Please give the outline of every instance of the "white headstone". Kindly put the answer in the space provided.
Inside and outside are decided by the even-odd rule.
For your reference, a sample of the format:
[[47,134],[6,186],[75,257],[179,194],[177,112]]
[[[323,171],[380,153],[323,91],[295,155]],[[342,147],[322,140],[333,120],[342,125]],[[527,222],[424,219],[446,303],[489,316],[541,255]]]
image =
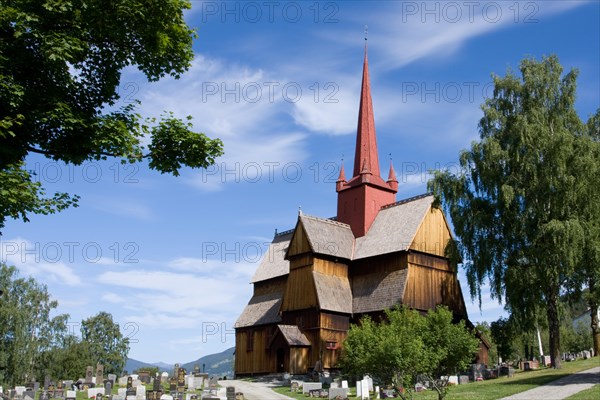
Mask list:
[[126,395],[126,393],[127,389],[125,388],[118,388],[118,395],[121,396],[125,397]]
[[318,382],[304,382],[302,388],[303,386],[303,394],[307,394],[312,390],[322,389],[322,383]]
[[129,377],[126,376],[118,378],[118,382],[119,386],[125,386],[127,383],[128,378]]
[[146,387],[142,385],[138,386],[136,386],[136,399],[141,400],[145,400],[146,398]]
[[136,396],[132,396],[130,395],[131,396],[126,396],[126,400],[136,400]]
[[375,386],[376,399],[380,399],[380,390],[379,386]]
[[448,384],[458,385],[458,376],[454,375],[455,376],[449,376],[448,379]]
[[342,384],[341,387],[344,388],[348,388],[348,381],[346,380],[342,380]]
[[67,390],[66,393],[66,397],[69,398],[75,398],[76,396],[76,391],[72,390]]
[[371,392],[373,391],[373,380],[370,376],[366,375],[363,378],[363,380],[366,380],[368,385],[368,391]]
[[15,392],[18,396],[22,396],[24,391],[26,390],[26,387],[24,386],[15,386]]
[[357,381],[356,384],[356,394],[357,398],[362,399],[362,387],[361,382],[363,381]]
[[172,395],[163,394],[160,399],[161,400],[174,400]]
[[361,399],[369,399],[369,384],[368,380],[362,380],[361,382],[360,380],[361,388]]

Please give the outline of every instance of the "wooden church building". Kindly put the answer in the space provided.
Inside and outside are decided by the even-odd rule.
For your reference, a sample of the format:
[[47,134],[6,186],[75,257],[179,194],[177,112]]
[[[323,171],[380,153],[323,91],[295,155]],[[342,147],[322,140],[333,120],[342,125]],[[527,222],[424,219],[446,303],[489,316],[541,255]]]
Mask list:
[[[457,321],[463,319],[470,325],[457,274],[443,252],[452,234],[442,211],[433,206],[433,195],[426,194],[396,202],[398,182],[392,165],[385,182],[380,174],[373,109],[370,88],[367,54],[365,49],[353,175],[348,181],[342,166],[336,185],[338,195],[337,217],[329,219],[300,214],[293,230],[276,234],[252,280],[254,288],[252,297],[235,324],[236,339],[235,372],[237,376],[283,372],[302,374],[315,370],[334,370],[351,323],[356,323],[366,314],[378,318],[387,309],[400,304],[424,312],[441,304],[448,306]],[[477,362],[487,363],[487,347],[482,343]]]

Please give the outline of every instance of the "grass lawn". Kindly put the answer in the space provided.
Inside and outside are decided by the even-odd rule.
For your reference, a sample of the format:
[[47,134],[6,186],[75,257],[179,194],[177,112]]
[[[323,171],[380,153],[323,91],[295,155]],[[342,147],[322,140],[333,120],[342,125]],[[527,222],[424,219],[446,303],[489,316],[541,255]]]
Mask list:
[[[448,400],[493,400],[512,395],[547,383],[573,373],[595,367],[600,365],[600,360],[597,356],[592,359],[564,362],[560,370],[549,368],[543,368],[534,371],[520,372],[517,370],[512,378],[502,377],[501,378],[461,385],[451,388],[446,398]],[[600,399],[600,385],[597,385],[591,389],[578,394],[586,397],[572,397],[569,399],[584,400],[593,399],[595,400]],[[414,394],[414,400],[437,400],[437,393],[432,390]],[[289,387],[277,387],[275,391],[290,397],[298,399],[307,399],[302,393],[291,393]]]
[[579,393],[568,398],[568,400],[596,400],[600,399],[600,384],[596,385],[589,389],[579,392]]

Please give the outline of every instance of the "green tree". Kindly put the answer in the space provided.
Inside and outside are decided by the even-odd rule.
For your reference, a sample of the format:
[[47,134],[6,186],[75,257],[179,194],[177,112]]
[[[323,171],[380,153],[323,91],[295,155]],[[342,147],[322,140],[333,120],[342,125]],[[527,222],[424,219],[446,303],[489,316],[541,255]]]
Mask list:
[[47,360],[46,369],[42,372],[57,379],[69,379],[81,376],[86,370],[86,366],[95,365],[95,360],[93,359],[87,343],[81,341],[77,336],[71,335],[67,335],[61,339],[61,342],[54,348],[44,354]]
[[491,325],[486,321],[475,324],[475,330],[479,332],[487,340],[488,340],[491,346],[488,352],[488,359],[490,365],[496,365],[498,362],[498,348],[496,343],[491,333]]
[[66,327],[67,315],[49,316],[58,305],[56,300],[52,300],[45,285],[40,284],[31,278],[19,278],[17,268],[0,263],[0,288],[3,292],[0,298],[0,382],[13,386],[35,378],[48,367],[48,360],[41,356],[55,347],[66,333]]
[[0,230],[7,217],[27,219],[29,213],[53,213],[76,203],[77,198],[61,193],[46,198],[39,184],[32,183],[30,174],[23,170],[23,163],[28,153],[39,153],[51,159],[76,164],[86,161],[116,157],[131,163],[148,158],[150,168],[177,176],[182,165],[194,168],[208,167],[222,152],[222,141],[193,132],[190,121],[181,120],[166,112],[159,120],[142,118],[136,111],[139,100],[119,107],[119,86],[123,68],[136,67],[151,83],[169,75],[177,78],[189,68],[193,56],[192,43],[195,33],[184,21],[183,11],[191,6],[189,0],[0,0]]
[[490,328],[491,337],[497,346],[498,356],[502,357],[503,360],[507,361],[515,358],[515,327],[511,324],[511,320],[506,318],[499,318],[498,320],[491,323]]
[[448,390],[448,380],[439,378],[444,375],[448,376],[465,369],[477,351],[478,341],[464,326],[464,321],[457,324],[452,323],[452,314],[446,307],[439,307],[435,310],[430,310],[425,317],[417,311],[404,308],[386,310],[384,322],[377,323],[367,316],[362,318],[359,325],[352,325],[344,344],[340,366],[345,373],[354,376],[360,376],[367,374],[384,383],[393,385],[403,399],[412,399],[417,375],[422,374],[433,383],[440,400],[445,397]]
[[589,199],[586,193],[597,180],[590,172],[587,164],[599,162],[593,159],[591,141],[585,134],[586,128],[574,109],[577,71],[573,70],[562,76],[563,70],[556,56],[549,56],[540,62],[530,59],[523,60],[520,68],[521,78],[509,71],[504,78],[494,76],[494,93],[482,107],[484,115],[479,122],[480,141],[472,143],[471,148],[460,153],[461,172],[455,174],[448,171],[438,171],[429,185],[451,216],[459,242],[458,247],[466,269],[471,295],[481,297],[481,287],[488,279],[493,297],[504,300],[507,308],[523,328],[536,322],[541,310],[545,310],[550,336],[550,353],[554,367],[560,368],[560,336],[559,295],[582,261],[588,228],[583,210]]
[[449,391],[448,379],[441,379],[442,376],[453,375],[465,370],[472,361],[475,354],[478,350],[479,341],[473,334],[466,329],[464,319],[457,323],[452,322],[453,318],[452,313],[445,307],[439,307],[435,310],[429,310],[426,317],[426,328],[422,335],[424,342],[424,359],[426,363],[425,368],[421,373],[427,377],[433,384],[433,389],[437,391],[439,400],[443,400]]
[[81,327],[82,341],[89,350],[93,364],[98,363],[103,364],[105,373],[121,373],[125,365],[129,348],[129,339],[123,336],[118,323],[114,322],[111,314],[104,312],[99,312],[98,314],[83,321]]

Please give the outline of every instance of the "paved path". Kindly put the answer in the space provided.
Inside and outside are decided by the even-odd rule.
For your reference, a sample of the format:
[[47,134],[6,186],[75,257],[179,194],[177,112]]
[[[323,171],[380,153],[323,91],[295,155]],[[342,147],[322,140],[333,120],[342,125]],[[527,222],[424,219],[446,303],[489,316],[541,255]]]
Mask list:
[[600,367],[596,367],[591,369],[585,370],[559,379],[538,387],[501,399],[499,400],[560,400],[565,399],[583,390],[588,389],[597,384],[600,384]]
[[275,392],[270,388],[277,386],[275,383],[255,382],[249,382],[238,380],[224,380],[219,382],[222,388],[219,391],[219,396],[222,399],[226,399],[225,391],[227,386],[234,386],[236,392],[243,392],[245,400],[280,400],[293,399]]

